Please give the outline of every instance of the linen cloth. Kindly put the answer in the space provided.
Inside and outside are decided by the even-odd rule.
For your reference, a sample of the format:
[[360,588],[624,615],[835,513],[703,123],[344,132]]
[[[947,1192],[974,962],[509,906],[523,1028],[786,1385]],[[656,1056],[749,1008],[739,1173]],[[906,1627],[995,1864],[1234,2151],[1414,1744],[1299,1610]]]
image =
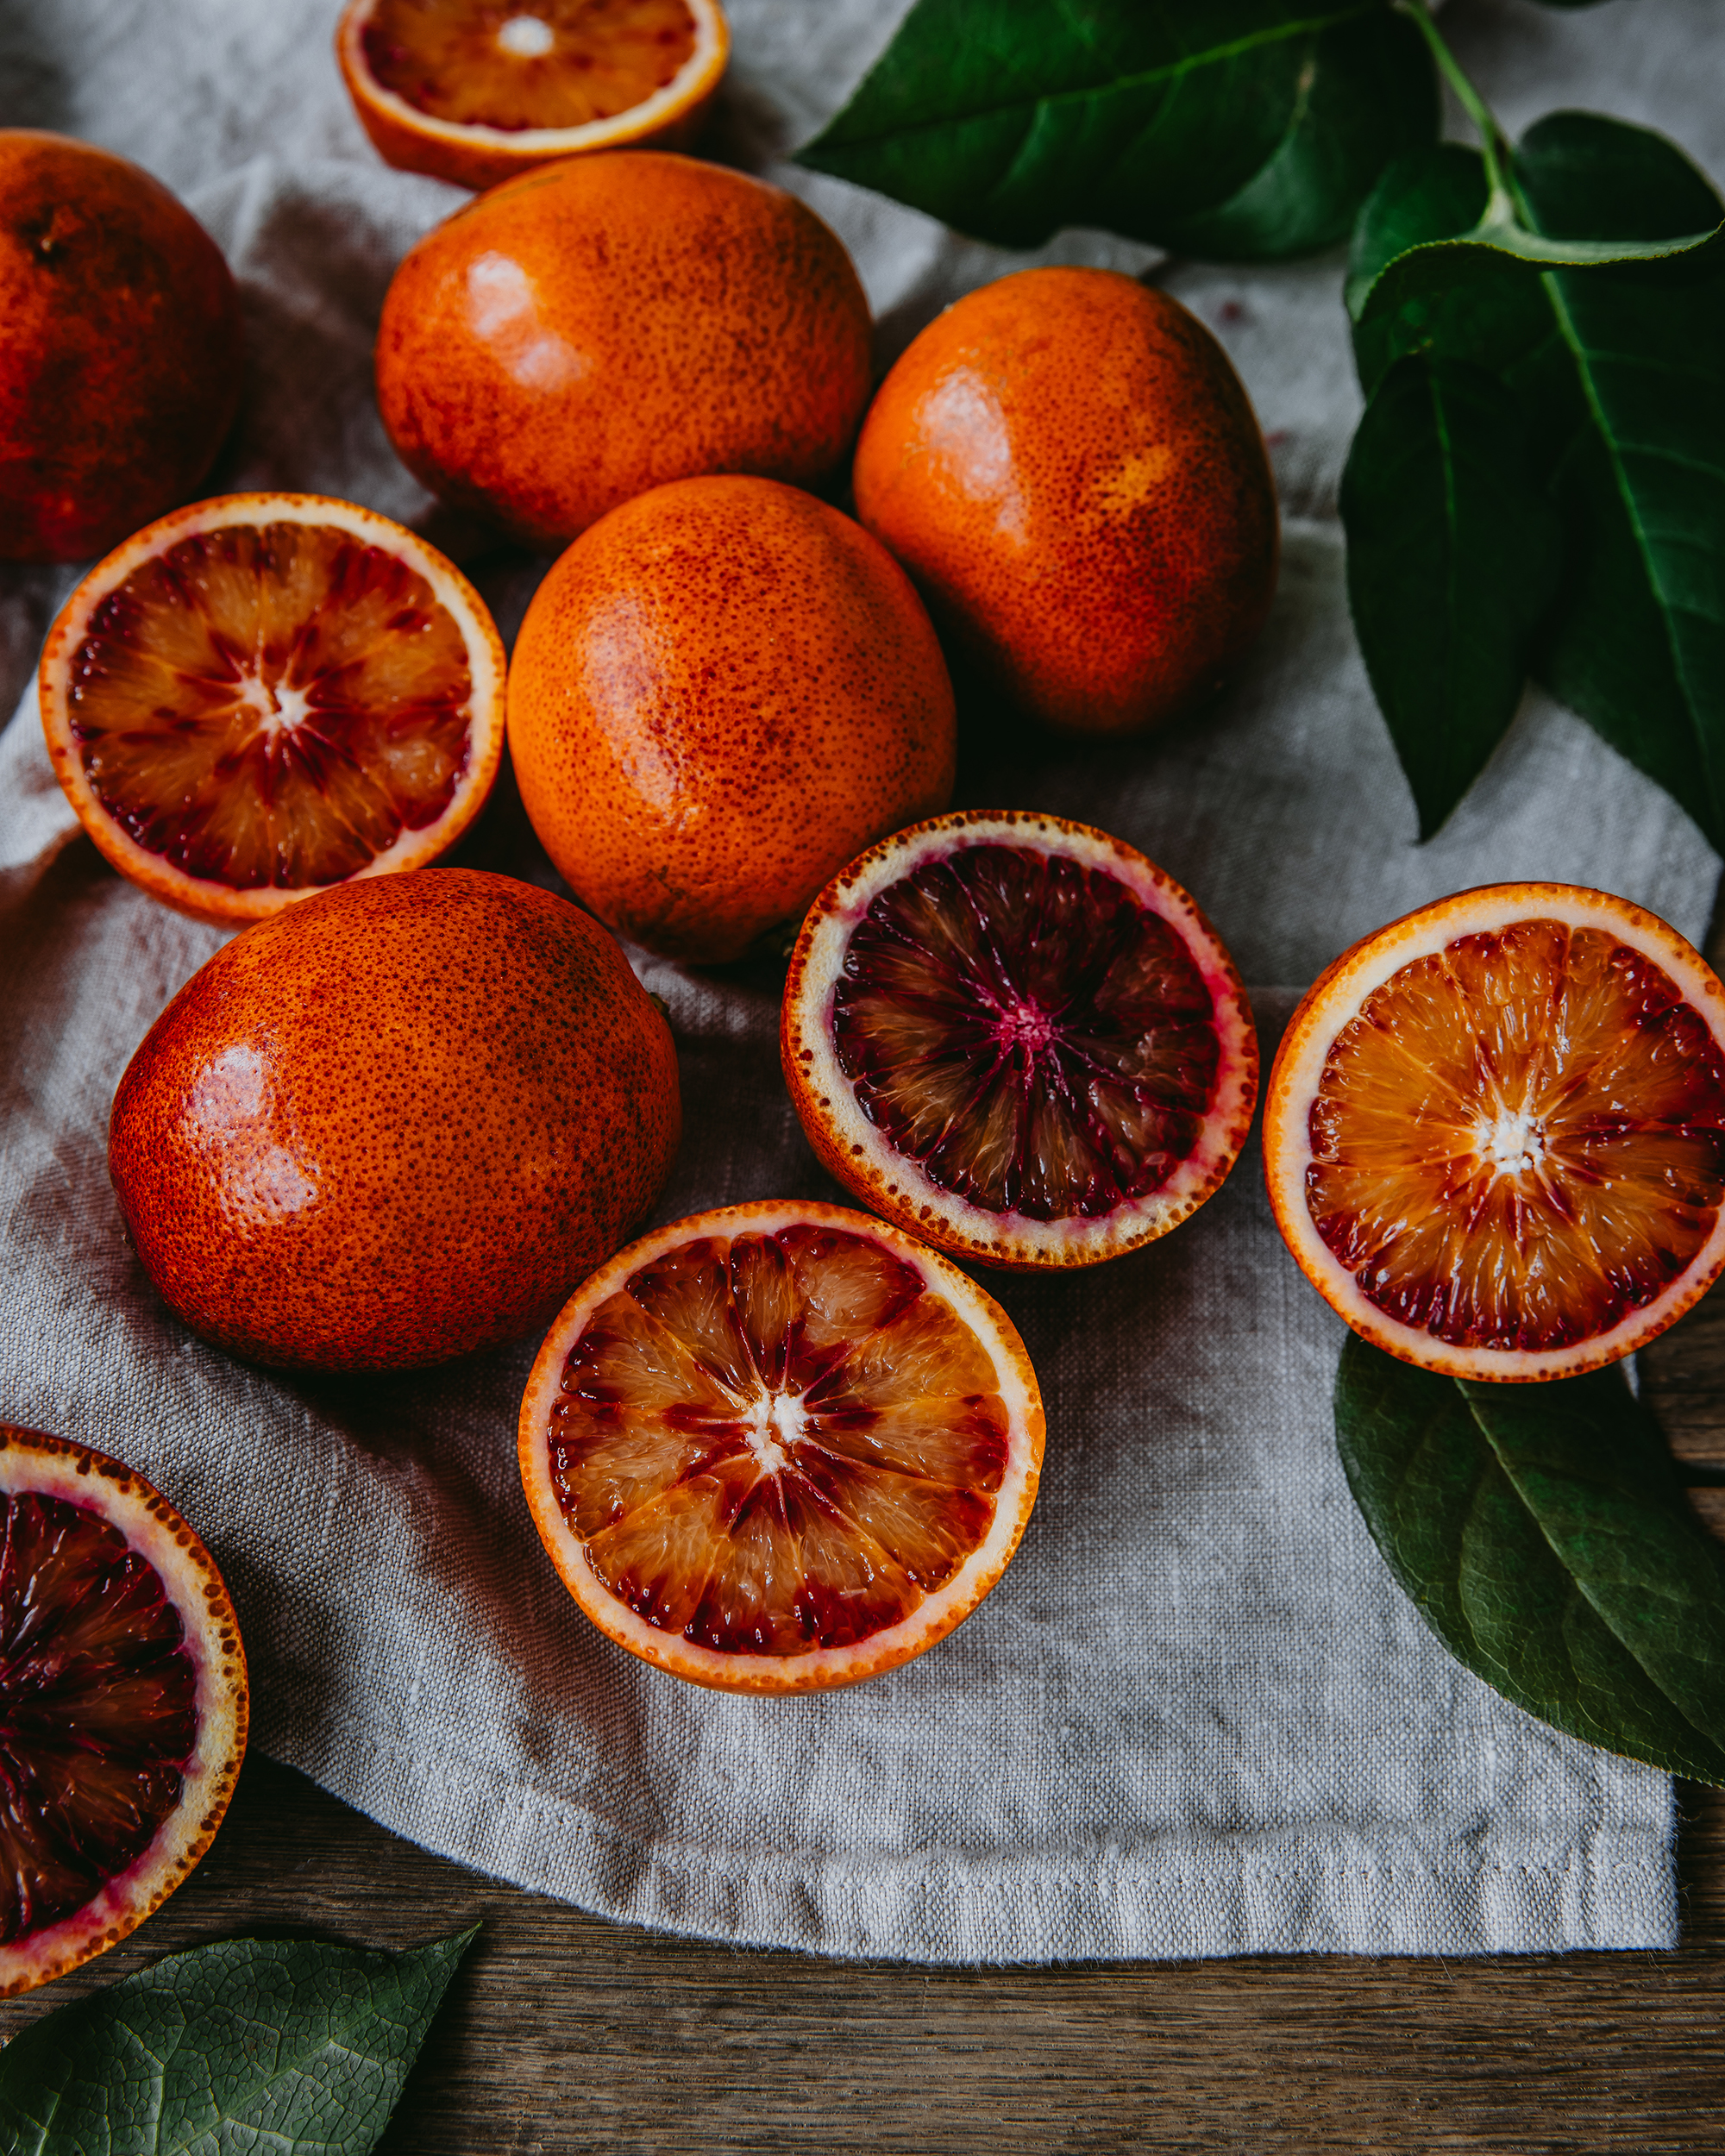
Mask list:
[[[964,1627],[908,1668],[852,1691],[775,1703],[686,1688],[612,1649],[575,1611],[538,1548],[516,1479],[513,1422],[534,1342],[432,1373],[360,1382],[281,1377],[224,1358],[167,1316],[125,1244],[104,1170],[106,1110],[126,1059],[167,999],[221,941],[120,882],[79,835],[47,768],[28,674],[71,571],[0,572],[0,710],[22,700],[0,743],[0,1415],[91,1440],[141,1466],[201,1526],[235,1591],[252,1661],[255,1743],[402,1833],[466,1863],[619,1918],[736,1940],[937,1961],[1205,1955],[1288,1949],[1423,1952],[1668,1946],[1676,1936],[1668,1779],[1546,1730],[1453,1664],[1394,1585],[1354,1510],[1334,1456],[1329,1398],[1342,1329],[1299,1275],[1270,1225],[1254,1144],[1220,1195],[1166,1242],[1075,1278],[989,1281],[1026,1338],[1050,1409],[1043,1489],[1015,1564]],[[1719,864],[1688,819],[1571,716],[1532,694],[1500,755],[1440,836],[1425,847],[1349,630],[1334,493],[1358,404],[1340,299],[1340,259],[1251,271],[1171,265],[1104,235],[1066,234],[1032,259],[967,242],[919,215],[780,161],[842,103],[889,38],[903,0],[733,0],[737,59],[711,147],[805,195],[851,247],[877,316],[883,365],[953,295],[1034,258],[1151,271],[1215,329],[1239,366],[1270,440],[1286,522],[1282,584],[1268,634],[1217,703],[1152,739],[1088,751],[1037,736],[987,706],[966,711],[960,801],[1048,810],[1098,823],[1144,849],[1194,891],[1252,982],[1266,1059],[1300,986],[1355,937],[1429,897],[1480,881],[1537,875],[1605,885],[1703,934]],[[465,197],[380,165],[354,122],[330,57],[331,0],[15,0],[0,19],[0,119],[68,128],[138,159],[184,196],[222,243],[243,287],[252,359],[242,423],[209,490],[272,484],[345,494],[417,524],[470,565],[510,635],[543,568],[434,506],[389,451],[372,398],[368,349],[388,276],[408,244]],[[1449,9],[1453,38],[1511,128],[1567,102],[1655,123],[1725,171],[1725,114],[1711,92],[1725,45],[1709,0],[1639,0],[1572,16],[1504,0]],[[779,1082],[770,971],[689,972],[639,959],[677,1034],[688,1131],[658,1218],[747,1198],[840,1194],[815,1168]],[[555,883],[507,787],[461,858]]]

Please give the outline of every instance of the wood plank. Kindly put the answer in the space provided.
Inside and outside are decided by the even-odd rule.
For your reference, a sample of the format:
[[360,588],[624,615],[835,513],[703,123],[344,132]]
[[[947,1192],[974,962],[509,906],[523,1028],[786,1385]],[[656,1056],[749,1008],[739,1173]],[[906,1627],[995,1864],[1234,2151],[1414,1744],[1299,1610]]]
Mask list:
[[396,1839],[287,1770],[254,1758],[222,1835],[199,1871],[147,1927],[91,1971],[0,2009],[0,2033],[171,1950],[242,1932],[307,1933],[400,1947],[481,1919],[485,1928],[434,2028],[382,2156],[681,2147],[798,2152],[1070,2150],[1702,2150],[1721,2147],[1725,2062],[1725,1803],[1716,1792],[1687,1792],[1683,1869],[1690,1928],[1678,1953],[1431,1960],[1268,1957],[1228,1962],[963,1970],[839,1962],[674,1940],[610,1923],[467,1872]]

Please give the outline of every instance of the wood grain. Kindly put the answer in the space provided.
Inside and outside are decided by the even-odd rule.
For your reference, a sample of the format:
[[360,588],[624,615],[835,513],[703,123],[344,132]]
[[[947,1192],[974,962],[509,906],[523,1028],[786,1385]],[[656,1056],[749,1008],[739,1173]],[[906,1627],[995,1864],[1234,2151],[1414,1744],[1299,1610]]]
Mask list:
[[145,1929],[92,1971],[0,2009],[5,2033],[71,1996],[198,1940],[250,1931],[308,1932],[400,1947],[480,1920],[485,1927],[443,2006],[380,2156],[491,2156],[493,2152],[701,2149],[780,2152],[1226,2151],[1585,2150],[1697,2151],[1720,2147],[1725,2082],[1725,1803],[1713,1792],[1686,1791],[1683,1854],[1689,1929],[1677,1953],[1523,1958],[1458,1962],[1276,1957],[1213,1963],[959,1971],[845,1963],[684,1942],[612,1924],[459,1870],[392,1838],[288,1771],[254,1758],[217,1844],[196,1876]]

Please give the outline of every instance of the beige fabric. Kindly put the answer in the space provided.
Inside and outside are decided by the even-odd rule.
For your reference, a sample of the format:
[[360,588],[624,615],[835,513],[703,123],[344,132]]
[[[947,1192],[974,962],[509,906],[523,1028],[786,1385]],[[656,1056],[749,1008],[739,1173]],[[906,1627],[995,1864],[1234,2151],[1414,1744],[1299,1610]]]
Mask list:
[[[616,1652],[575,1614],[536,1545],[515,1479],[512,1421],[534,1343],[441,1372],[367,1384],[281,1378],[224,1359],[166,1315],[122,1240],[103,1162],[107,1104],[128,1056],[169,996],[220,941],[122,886],[72,831],[28,695],[0,740],[0,1413],[104,1445],[149,1471],[206,1533],[235,1592],[255,1672],[256,1742],[402,1833],[466,1861],[619,1917],[737,1940],[938,1960],[1225,1953],[1278,1948],[1430,1952],[1668,1945],[1674,1934],[1669,1783],[1543,1729],[1452,1664],[1387,1577],[1338,1473],[1327,1405],[1339,1335],[1270,1228],[1254,1150],[1214,1203],[1164,1244],[1077,1279],[1005,1283],[1051,1407],[1048,1472],[1021,1554],[979,1614],[919,1663],[857,1692],[768,1705],[697,1693]],[[1289,520],[1282,586],[1270,633],[1219,705],[1156,741],[1077,753],[981,714],[966,740],[962,799],[1087,818],[1140,845],[1194,890],[1254,982],[1300,984],[1357,935],[1431,894],[1510,874],[1601,882],[1701,933],[1718,864],[1686,819],[1575,720],[1533,696],[1493,767],[1441,837],[1426,848],[1350,638],[1333,493],[1357,407],[1334,259],[1268,271],[1171,268],[1164,279],[1229,344],[1270,434]],[[470,563],[511,632],[538,573],[431,506],[388,451],[369,395],[368,344],[392,263],[459,196],[380,166],[350,116],[326,47],[330,9],[304,0],[19,0],[0,33],[0,82],[11,118],[69,127],[139,157],[187,196],[227,249],[244,286],[254,362],[242,427],[213,484],[279,483],[345,493],[417,523]],[[1639,0],[1630,54],[1620,16],[1474,8],[1458,33],[1512,123],[1564,98],[1653,118],[1722,167],[1719,27],[1707,0]],[[726,1200],[831,1192],[794,1124],[775,1069],[774,979],[643,968],[674,1013],[690,1126],[661,1217]],[[759,164],[842,103],[900,11],[864,0],[740,0],[722,144]],[[1016,264],[840,185],[778,171],[834,222],[858,256],[889,356],[946,298]],[[16,695],[66,573],[0,575],[0,668]],[[543,881],[551,872],[505,799],[465,857]],[[1145,266],[1145,249],[1069,235],[1044,255]],[[1293,991],[1257,992],[1267,1049]]]

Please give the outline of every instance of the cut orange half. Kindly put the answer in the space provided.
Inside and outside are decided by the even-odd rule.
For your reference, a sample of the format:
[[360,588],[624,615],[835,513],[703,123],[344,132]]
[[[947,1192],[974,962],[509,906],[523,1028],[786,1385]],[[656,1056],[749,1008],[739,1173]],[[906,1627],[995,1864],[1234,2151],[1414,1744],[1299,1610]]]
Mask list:
[[1045,1425],[1037,1380],[1017,1332],[993,1300],[935,1253],[881,1223],[838,1207],[809,1202],[747,1205],[707,1213],[656,1231],[612,1260],[568,1303],[535,1363],[520,1413],[520,1462],[529,1506],[554,1565],[586,1615],[617,1644],[664,1670],[709,1687],[744,1693],[791,1693],[844,1685],[894,1669],[948,1634],[988,1593],[1017,1548],[1038,1488]]
[[316,496],[264,493],[217,498],[172,512],[137,534],[90,572],[63,609],[47,640],[39,675],[41,716],[56,774],[85,829],[112,866],[179,912],[238,926],[351,878],[425,866],[447,852],[479,814],[496,775],[503,748],[505,654],[485,604],[459,570],[411,531],[354,504]]
[[1517,1382],[1551,1380],[1610,1363],[1647,1344],[1691,1305],[1725,1266],[1725,990],[1696,951],[1665,923],[1625,899],[1587,888],[1523,882],[1469,891],[1423,907],[1358,943],[1321,976],[1299,1006],[1283,1040],[1268,1087],[1264,1145],[1270,1196],[1281,1232],[1309,1280],[1356,1332],[1399,1358],[1459,1377]]
[[386,162],[475,189],[486,188],[553,159],[618,147],[686,148],[693,143],[726,66],[730,33],[716,0],[352,0],[336,30],[337,59],[360,119]]
[[25,1990],[74,1968],[133,1931],[185,1879],[210,1843],[236,1783],[248,1728],[247,1664],[232,1605],[216,1566],[192,1530],[142,1477],[91,1448],[0,1424],[0,1997]]
[[793,952],[781,1006],[781,1059],[792,1100],[821,1163],[868,1205],[940,1248],[987,1264],[1025,1269],[1082,1265],[1117,1256],[1169,1232],[1220,1187],[1245,1139],[1258,1091],[1257,1038],[1245,990],[1221,942],[1187,893],[1140,852],[1099,830],[1046,815],[967,812],[928,820],[881,842],[837,874],[811,906]]

